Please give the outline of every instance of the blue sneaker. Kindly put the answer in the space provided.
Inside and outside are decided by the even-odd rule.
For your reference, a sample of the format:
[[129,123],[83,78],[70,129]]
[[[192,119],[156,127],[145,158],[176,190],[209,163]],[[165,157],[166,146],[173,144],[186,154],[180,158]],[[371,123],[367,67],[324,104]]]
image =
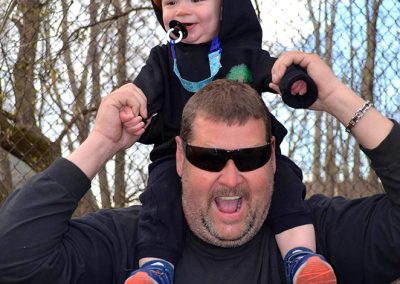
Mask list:
[[162,260],[154,260],[145,263],[140,269],[133,271],[124,283],[125,284],[172,284],[173,280],[174,270],[171,264],[166,261]]
[[337,280],[334,272],[331,266],[322,255],[317,254],[307,248],[301,247],[291,249],[284,258],[286,277],[289,284],[336,284]]

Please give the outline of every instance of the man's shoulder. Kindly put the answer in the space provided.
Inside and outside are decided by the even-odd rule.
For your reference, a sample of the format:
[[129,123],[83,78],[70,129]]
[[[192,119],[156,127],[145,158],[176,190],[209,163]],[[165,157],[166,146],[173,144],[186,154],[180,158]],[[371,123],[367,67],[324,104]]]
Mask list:
[[132,219],[130,220],[138,219],[139,213],[141,206],[139,205],[133,205],[128,207],[120,208],[109,208],[101,209],[95,212],[89,213],[81,217],[84,218],[90,217],[93,218],[112,218],[110,219],[116,218],[117,220],[122,219]]
[[72,224],[83,224],[94,229],[97,229],[101,231],[106,230],[119,230],[122,228],[126,231],[132,232],[136,231],[139,217],[140,205],[134,205],[127,207],[123,208],[101,209],[95,212],[89,213],[77,218],[73,218],[71,221]]

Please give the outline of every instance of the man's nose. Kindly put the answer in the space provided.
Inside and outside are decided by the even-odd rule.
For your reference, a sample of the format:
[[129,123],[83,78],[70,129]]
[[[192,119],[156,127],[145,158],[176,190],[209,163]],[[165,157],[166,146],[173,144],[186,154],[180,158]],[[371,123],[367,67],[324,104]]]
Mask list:
[[234,187],[242,183],[243,177],[241,173],[237,168],[233,160],[228,160],[226,164],[220,173],[219,182],[223,185],[224,185],[228,187]]

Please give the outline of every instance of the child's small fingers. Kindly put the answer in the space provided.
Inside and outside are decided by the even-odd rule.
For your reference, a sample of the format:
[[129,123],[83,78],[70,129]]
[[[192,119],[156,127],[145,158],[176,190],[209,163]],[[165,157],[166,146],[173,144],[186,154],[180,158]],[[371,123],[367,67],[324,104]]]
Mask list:
[[298,93],[300,94],[298,95],[305,95],[307,92],[307,86],[303,87],[302,87]]
[[274,69],[272,71],[272,82],[276,84],[280,81],[286,69],[286,67],[282,66],[274,66]]
[[291,64],[291,62],[287,60],[287,59],[284,53],[276,60],[273,66],[271,71],[272,77],[272,82],[276,84],[278,84],[284,75],[287,69]]
[[307,86],[306,82],[302,81],[297,81],[293,83],[291,87],[291,94],[294,95],[303,95],[305,94],[307,90]]
[[140,129],[134,133],[131,133],[132,135],[140,137],[145,131],[145,130],[146,129],[142,128]]
[[280,92],[279,85],[272,83],[270,83],[269,85],[269,89],[270,88],[280,94]]
[[120,114],[120,118],[123,123],[129,121],[135,117],[131,108],[126,106],[124,107],[122,107],[119,114]]
[[128,122],[123,123],[123,126],[127,129],[132,129],[137,127],[138,125],[139,127],[142,122],[137,123],[137,122],[128,121]]
[[139,116],[135,116],[137,117],[133,117],[129,120],[123,123],[125,127],[129,127],[130,128],[140,124],[141,125],[143,126],[144,124],[143,119]]
[[138,124],[133,125],[129,124],[124,124],[124,127],[127,132],[132,135],[141,135],[144,131],[144,124],[145,123],[141,122]]

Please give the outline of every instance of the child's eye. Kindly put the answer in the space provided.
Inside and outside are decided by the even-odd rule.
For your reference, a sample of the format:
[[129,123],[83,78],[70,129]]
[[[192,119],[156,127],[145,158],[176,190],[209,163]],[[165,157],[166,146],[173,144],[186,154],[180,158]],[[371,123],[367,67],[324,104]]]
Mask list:
[[163,6],[170,6],[175,5],[177,1],[167,0],[165,1],[163,1]]

